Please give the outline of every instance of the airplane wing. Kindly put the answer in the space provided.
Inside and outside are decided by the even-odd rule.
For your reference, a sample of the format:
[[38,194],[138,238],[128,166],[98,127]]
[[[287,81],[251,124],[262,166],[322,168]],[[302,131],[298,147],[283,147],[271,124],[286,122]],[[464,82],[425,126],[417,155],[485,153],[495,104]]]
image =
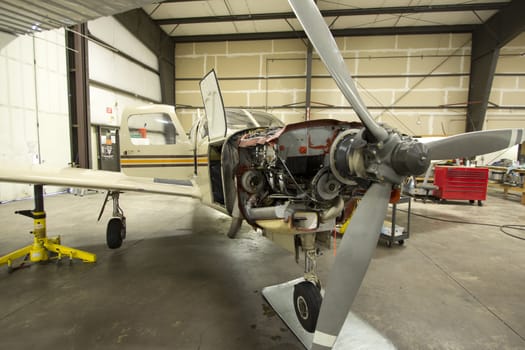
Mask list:
[[196,198],[201,199],[201,194],[199,188],[193,180],[177,180],[128,176],[120,172],[116,172],[76,168],[55,168],[38,165],[28,166],[15,166],[3,165],[0,169],[0,182],[6,182],[66,186],[97,189],[117,191],[125,191],[142,192],[172,195]]

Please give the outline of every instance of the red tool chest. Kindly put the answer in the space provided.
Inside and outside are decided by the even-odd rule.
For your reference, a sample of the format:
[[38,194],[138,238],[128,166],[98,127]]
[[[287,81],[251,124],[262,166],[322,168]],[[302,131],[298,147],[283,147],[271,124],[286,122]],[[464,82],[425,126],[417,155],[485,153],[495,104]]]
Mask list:
[[435,196],[441,199],[462,200],[468,200],[472,202],[478,199],[478,204],[481,205],[481,201],[486,199],[489,168],[481,168],[454,166],[435,166],[434,173],[434,184],[439,188],[433,192]]

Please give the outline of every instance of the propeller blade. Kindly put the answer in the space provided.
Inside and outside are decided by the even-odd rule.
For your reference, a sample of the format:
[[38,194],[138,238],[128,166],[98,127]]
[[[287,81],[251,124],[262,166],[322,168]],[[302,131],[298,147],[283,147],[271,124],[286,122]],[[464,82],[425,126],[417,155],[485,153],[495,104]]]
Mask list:
[[425,144],[429,151],[430,159],[435,160],[451,159],[469,157],[493,152],[507,148],[525,141],[525,134],[524,129],[500,129],[498,130],[490,130],[465,133],[452,136],[439,140],[429,142]]
[[367,191],[358,206],[345,232],[330,273],[313,340],[312,349],[331,349],[339,333],[361,284],[375,249],[387,210],[392,187],[391,183],[374,183]]
[[360,97],[353,80],[345,64],[344,60],[332,35],[322,16],[313,0],[288,0],[295,14],[302,26],[310,41],[318,53],[336,83],[347,100],[356,112],[361,121],[378,141],[382,141],[386,139],[389,134],[371,116],[366,106]]

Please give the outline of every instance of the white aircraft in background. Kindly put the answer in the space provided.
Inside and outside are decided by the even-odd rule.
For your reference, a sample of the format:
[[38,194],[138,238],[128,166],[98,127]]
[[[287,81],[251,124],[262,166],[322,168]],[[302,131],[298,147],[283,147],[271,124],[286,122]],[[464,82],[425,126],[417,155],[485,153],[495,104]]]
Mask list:
[[[119,205],[119,194],[126,191],[147,192],[195,198],[233,217],[229,235],[234,238],[243,220],[254,227],[263,229],[267,237],[297,253],[301,250],[305,253],[305,279],[294,287],[293,304],[299,321],[306,331],[313,333],[312,349],[330,349],[335,342],[366,272],[377,242],[390,200],[406,177],[425,173],[431,160],[462,158],[491,152],[524,142],[524,129],[508,129],[466,133],[423,144],[378,123],[373,119],[360,97],[333,37],[314,2],[310,0],[290,0],[290,4],[313,45],[340,89],[359,117],[361,123],[332,120],[313,120],[284,126],[278,119],[267,113],[243,110],[225,110],[215,73],[211,71],[200,83],[206,115],[193,126],[188,137],[171,106],[153,105],[125,111],[120,130],[122,173],[71,168],[53,169],[36,166],[25,168],[4,165],[0,171],[0,181],[92,188],[108,190],[113,200],[113,216],[107,225],[107,243],[110,248],[120,248],[126,232],[125,217]],[[361,199],[347,227],[326,285],[325,296],[321,297],[321,284],[315,270],[316,241],[322,240],[338,221],[346,221],[345,208],[356,196]]]

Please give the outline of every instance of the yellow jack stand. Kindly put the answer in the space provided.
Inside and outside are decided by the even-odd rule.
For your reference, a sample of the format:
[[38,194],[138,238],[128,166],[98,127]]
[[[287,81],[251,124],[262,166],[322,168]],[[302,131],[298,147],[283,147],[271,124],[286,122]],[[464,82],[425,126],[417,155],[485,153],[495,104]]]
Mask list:
[[34,224],[34,229],[32,233],[34,236],[33,244],[27,246],[0,257],[0,265],[7,264],[9,272],[13,271],[13,261],[23,257],[29,257],[30,262],[41,262],[50,260],[49,252],[55,253],[57,257],[53,256],[52,258],[60,260],[65,256],[69,257],[70,261],[74,259],[79,259],[85,262],[96,262],[96,255],[91,253],[61,245],[59,236],[55,238],[46,238],[46,214],[44,210],[43,185],[34,185],[35,205],[35,209],[18,211],[16,213],[33,218]]

